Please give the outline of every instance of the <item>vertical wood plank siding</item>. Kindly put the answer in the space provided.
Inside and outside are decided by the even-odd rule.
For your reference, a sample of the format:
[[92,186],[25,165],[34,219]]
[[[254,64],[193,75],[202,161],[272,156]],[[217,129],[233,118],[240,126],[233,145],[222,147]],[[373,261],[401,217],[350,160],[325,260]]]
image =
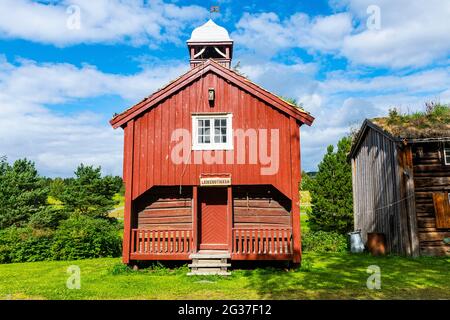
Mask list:
[[386,235],[387,248],[391,253],[406,254],[410,245],[408,238],[403,237],[402,234],[408,226],[404,225],[402,217],[405,213],[404,201],[401,201],[401,194],[400,190],[401,178],[401,174],[398,161],[398,152],[395,142],[390,139],[386,136],[374,130],[368,130],[362,141],[359,149],[352,159],[353,180],[354,214],[355,229],[361,229],[364,242],[367,242],[367,233],[372,232],[380,232]]
[[[133,187],[132,196],[134,200],[154,186],[198,185],[200,173],[232,173],[232,181],[233,185],[245,184],[250,185],[273,185],[290,199],[291,195],[291,162],[286,160],[292,157],[290,147],[291,142],[290,129],[290,117],[243,90],[228,82],[223,78],[213,73],[209,72],[188,86],[182,89],[156,106],[135,119],[133,170]],[[171,159],[171,149],[176,143],[171,141],[173,130],[183,128],[191,132],[191,119],[192,113],[228,112],[233,113],[233,129],[267,129],[269,135],[271,129],[278,129],[280,139],[279,148],[280,154],[278,171],[271,175],[261,175],[260,168],[268,166],[259,162],[255,164],[249,164],[249,138],[245,142],[246,164],[236,164],[236,139],[234,139],[234,150],[228,151],[211,151],[212,155],[224,153],[224,164],[175,164]],[[207,99],[207,90],[211,87],[216,88],[216,100],[212,108]],[[189,159],[192,163],[196,157],[202,156],[205,151],[192,151]],[[225,158],[231,156],[234,160],[234,164],[227,164]],[[295,164],[300,167],[299,159],[294,159]],[[295,145],[298,146],[298,140]]]
[[450,237],[450,229],[437,229],[436,222],[435,209],[433,203],[433,192],[450,192],[450,166],[444,164],[442,152],[442,145],[439,143],[420,143],[413,145],[412,149],[415,187],[415,192],[418,232],[420,251],[422,255],[440,255],[449,254],[449,248],[443,242],[443,237]]

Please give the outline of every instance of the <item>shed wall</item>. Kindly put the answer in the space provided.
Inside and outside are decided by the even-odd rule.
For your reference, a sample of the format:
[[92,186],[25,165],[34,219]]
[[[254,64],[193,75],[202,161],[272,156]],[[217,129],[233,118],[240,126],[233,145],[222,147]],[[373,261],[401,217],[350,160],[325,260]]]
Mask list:
[[408,243],[406,227],[402,222],[401,214],[404,214],[404,202],[401,197],[400,184],[401,179],[398,161],[398,153],[396,143],[383,134],[370,128],[369,128],[363,138],[359,149],[352,160],[353,180],[354,214],[355,229],[361,229],[364,242],[367,243],[367,233],[374,232],[384,233],[386,235],[387,249],[392,253],[405,254]]
[[450,192],[450,166],[445,164],[443,156],[441,143],[435,142],[433,143],[422,143],[414,144],[412,148],[413,154],[413,164],[416,205],[418,232],[420,251],[422,255],[440,255],[449,254],[448,247],[443,243],[443,239],[450,236],[450,229],[436,228],[436,215],[433,203],[433,192]]

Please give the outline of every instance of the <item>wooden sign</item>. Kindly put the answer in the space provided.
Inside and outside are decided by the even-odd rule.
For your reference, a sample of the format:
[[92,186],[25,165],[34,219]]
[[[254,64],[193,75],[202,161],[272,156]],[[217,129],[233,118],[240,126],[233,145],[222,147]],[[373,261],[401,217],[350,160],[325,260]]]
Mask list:
[[209,186],[212,187],[227,186],[231,185],[231,177],[200,177],[200,186],[207,187]]

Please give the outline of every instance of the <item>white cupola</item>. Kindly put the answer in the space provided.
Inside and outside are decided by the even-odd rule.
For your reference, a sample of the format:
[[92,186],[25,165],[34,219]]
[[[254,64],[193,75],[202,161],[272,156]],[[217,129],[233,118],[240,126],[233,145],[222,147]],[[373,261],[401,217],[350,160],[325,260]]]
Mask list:
[[228,30],[218,25],[210,19],[210,20],[201,26],[194,29],[189,40],[187,42],[190,54],[190,61],[191,67],[194,67],[208,59],[212,59],[221,64],[229,68],[231,63],[233,46],[233,41],[229,36]]

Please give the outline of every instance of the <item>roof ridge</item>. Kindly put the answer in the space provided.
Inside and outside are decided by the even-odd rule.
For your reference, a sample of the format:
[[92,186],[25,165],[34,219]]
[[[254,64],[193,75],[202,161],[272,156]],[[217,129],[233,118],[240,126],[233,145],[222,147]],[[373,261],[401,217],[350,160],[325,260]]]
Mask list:
[[[148,102],[155,98],[158,98],[162,91],[167,90],[173,84],[183,78],[187,81],[190,77],[194,76],[202,69],[204,69],[211,65],[225,73],[219,76],[222,77],[228,73],[228,75],[235,78],[234,81],[250,84],[247,89],[243,88],[245,90],[249,90],[253,87],[261,91],[260,94],[264,97],[258,97],[262,99],[266,98],[268,103],[280,109],[286,113],[309,125],[313,122],[314,118],[307,111],[286,101],[282,98],[275,94],[274,94],[240,74],[236,71],[226,67],[215,61],[211,57],[205,61],[194,67],[189,70],[160,88],[153,93],[119,114],[115,114],[110,123],[115,127],[121,126],[122,124],[127,122],[130,115],[126,115],[134,109],[137,112]],[[288,112],[295,112],[292,108],[300,112],[297,117]],[[279,106],[276,105],[276,100],[278,101]],[[190,73],[192,76],[187,77]],[[257,96],[259,94],[253,94]]]

